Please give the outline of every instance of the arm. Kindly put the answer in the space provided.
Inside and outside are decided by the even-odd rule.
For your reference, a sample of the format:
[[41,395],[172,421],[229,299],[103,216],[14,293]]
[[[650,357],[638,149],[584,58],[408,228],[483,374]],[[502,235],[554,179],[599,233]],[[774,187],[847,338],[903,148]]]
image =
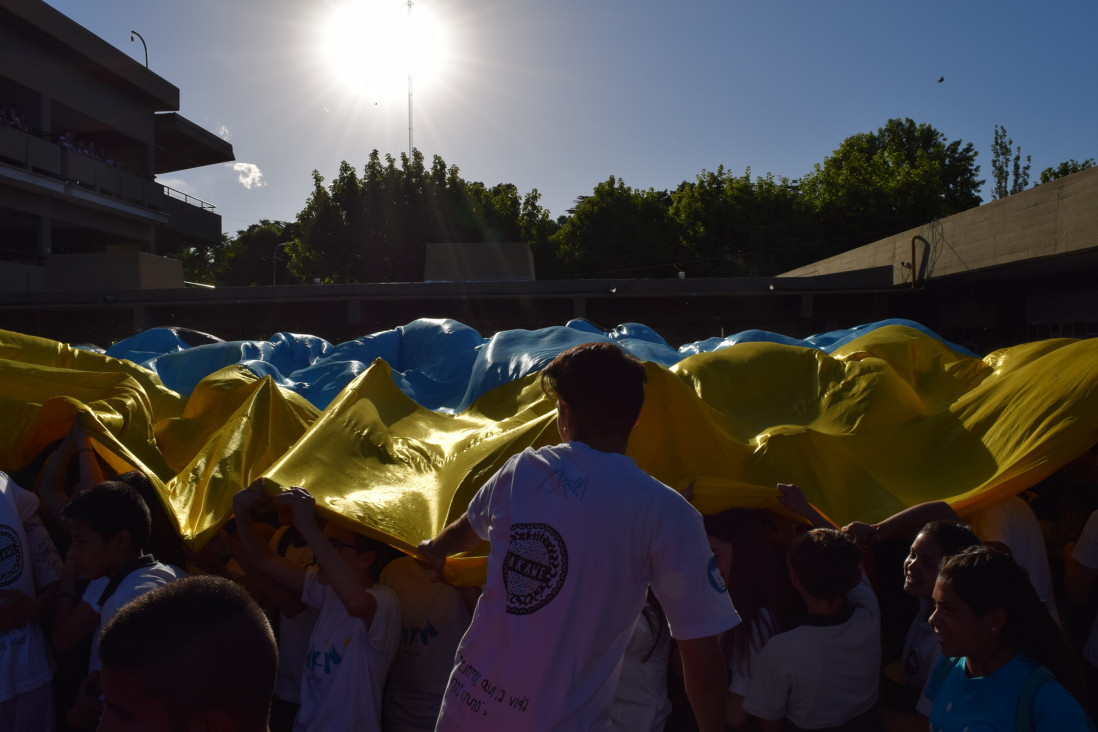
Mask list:
[[370,627],[377,609],[377,599],[367,592],[363,580],[341,556],[341,552],[332,545],[317,524],[315,512],[315,500],[304,488],[295,487],[276,497],[275,501],[291,506],[294,525],[312,549],[314,558],[349,615],[362,619]]
[[234,496],[233,505],[238,535],[243,552],[251,568],[266,575],[271,579],[300,594],[304,587],[306,570],[276,554],[261,537],[252,515],[253,510],[264,500],[262,479],[258,479],[251,487],[240,491]]
[[898,537],[914,538],[926,523],[935,520],[960,520],[954,510],[943,500],[919,504],[908,508],[874,525],[861,522],[854,522],[842,528],[844,532],[852,535],[859,544],[875,543],[882,540]]
[[294,617],[302,612],[307,606],[301,601],[301,592],[295,592],[285,585],[273,579],[253,565],[242,548],[238,539],[223,531],[216,538],[225,552],[239,563],[246,573],[245,579],[249,590],[259,594],[274,605],[277,610],[288,617]]
[[725,700],[728,684],[724,661],[717,635],[693,639],[676,641],[682,658],[685,687],[699,727],[700,732],[723,732],[725,720]]
[[464,514],[442,530],[436,538],[421,542],[418,546],[419,552],[426,562],[441,574],[445,566],[446,557],[455,554],[470,551],[478,546],[483,541],[474,531],[466,514]]
[[77,583],[79,571],[70,551],[61,574],[55,599],[52,632],[52,644],[56,651],[67,651],[74,647],[84,638],[93,632],[99,626],[100,614],[86,602],[82,600],[77,590]]
[[820,513],[807,499],[800,488],[794,484],[779,483],[777,487],[780,492],[780,502],[789,510],[807,519],[814,528],[838,528],[835,524]]

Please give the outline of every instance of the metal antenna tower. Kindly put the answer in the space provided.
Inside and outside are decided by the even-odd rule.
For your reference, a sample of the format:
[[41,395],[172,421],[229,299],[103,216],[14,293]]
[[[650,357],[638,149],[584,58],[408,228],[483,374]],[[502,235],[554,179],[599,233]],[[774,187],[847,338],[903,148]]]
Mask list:
[[[408,79],[408,149],[409,165],[411,165],[413,154],[413,89],[412,66],[412,56],[409,52],[408,57],[409,68]],[[410,45],[412,40],[411,36],[412,30],[411,22],[412,0],[407,0],[408,14],[408,28],[407,41]]]

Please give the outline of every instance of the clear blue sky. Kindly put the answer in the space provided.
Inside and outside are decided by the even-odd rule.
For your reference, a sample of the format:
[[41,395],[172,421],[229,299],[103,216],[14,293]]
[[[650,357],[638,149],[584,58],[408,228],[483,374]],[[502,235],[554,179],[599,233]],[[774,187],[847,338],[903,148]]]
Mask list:
[[[977,0],[899,3],[879,0],[690,0],[654,2],[647,0],[417,0],[411,12],[433,17],[447,49],[438,73],[414,77],[414,142],[429,161],[437,154],[469,181],[514,183],[522,194],[536,187],[554,218],[612,174],[634,188],[672,189],[707,169],[801,177],[853,133],[875,130],[891,117],[909,117],[976,146],[983,179],[991,180],[990,147],[995,124],[1001,124],[1032,159],[1031,177],[1068,158],[1098,157],[1098,57],[1093,50],[1098,11],[1096,0],[1033,2]],[[348,0],[51,0],[49,4],[142,63],[141,42],[130,43],[131,28],[145,37],[151,69],[181,90],[181,115],[230,139],[240,170],[218,165],[160,177],[162,182],[215,204],[231,234],[261,219],[292,220],[307,202],[314,168],[330,181],[344,159],[360,170],[373,147],[398,157],[408,146],[407,79],[399,73],[395,93],[350,91],[328,60],[322,27]],[[389,35],[372,22],[362,21],[353,36],[362,50],[381,48]],[[404,5],[405,0],[356,0],[373,6]],[[373,66],[357,74],[368,85]]]

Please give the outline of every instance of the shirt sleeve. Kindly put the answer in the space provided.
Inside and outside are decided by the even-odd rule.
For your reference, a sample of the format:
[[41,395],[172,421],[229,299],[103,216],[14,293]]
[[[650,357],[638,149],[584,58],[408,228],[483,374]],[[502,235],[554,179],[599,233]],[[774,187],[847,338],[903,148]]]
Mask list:
[[524,452],[509,459],[493,476],[492,475],[477,492],[470,502],[466,515],[471,527],[480,539],[488,540],[493,513],[497,508],[496,494],[498,486],[500,489],[513,483],[516,463]]
[[677,495],[670,501],[652,547],[650,585],[666,614],[673,638],[687,640],[715,635],[738,625],[740,621],[717,568],[716,560],[708,543],[700,514],[681,497]]
[[317,578],[317,570],[314,566],[306,570],[301,599],[307,606],[319,609],[324,604],[324,586],[320,584]]
[[1092,569],[1098,569],[1098,511],[1094,511],[1089,517],[1072,553],[1072,558],[1081,564]]

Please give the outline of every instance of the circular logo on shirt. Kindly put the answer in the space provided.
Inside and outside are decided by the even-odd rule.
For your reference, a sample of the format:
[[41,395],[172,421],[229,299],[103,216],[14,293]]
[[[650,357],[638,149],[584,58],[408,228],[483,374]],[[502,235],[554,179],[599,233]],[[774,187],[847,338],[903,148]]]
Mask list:
[[709,582],[715,591],[722,593],[726,593],[727,589],[719,570],[716,557],[711,557],[708,564],[707,571]]
[[537,523],[518,523],[511,526],[510,547],[503,561],[503,577],[508,596],[506,610],[508,614],[527,615],[535,612],[545,606],[559,593],[567,576],[568,562],[566,546],[560,534],[549,525]]
[[18,535],[10,526],[0,525],[0,586],[7,586],[19,578],[23,570],[23,554]]

